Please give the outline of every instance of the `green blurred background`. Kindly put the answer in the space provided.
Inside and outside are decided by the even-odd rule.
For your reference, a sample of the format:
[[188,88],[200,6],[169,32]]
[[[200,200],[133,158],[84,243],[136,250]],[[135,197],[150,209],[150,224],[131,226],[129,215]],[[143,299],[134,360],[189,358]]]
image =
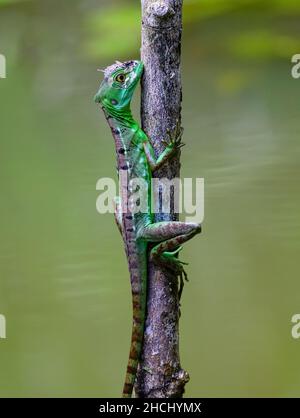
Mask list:
[[[96,71],[114,61],[139,57],[140,35],[140,1],[110,0],[0,0],[0,52],[7,57],[7,79],[0,81],[0,186],[1,190],[0,211],[1,229],[0,252],[0,312],[7,317],[7,340],[0,340],[0,396],[120,396],[129,347],[131,324],[131,303],[128,273],[121,241],[112,215],[98,215],[95,206],[97,192],[95,186],[98,178],[115,176],[115,158],[112,138],[103,116],[92,100],[102,76]],[[299,114],[300,82],[291,78],[291,56],[300,52],[300,0],[184,0],[184,31],[182,64],[184,95],[183,118],[186,145],[182,154],[182,177],[205,177],[205,218],[203,234],[185,246],[183,257],[188,262],[190,281],[183,294],[180,344],[182,364],[190,373],[192,379],[186,388],[186,396],[298,396],[300,392],[300,342],[291,338],[291,316],[300,311],[299,253],[300,223],[299,179],[300,175]],[[135,115],[139,112],[138,93],[134,105]]]

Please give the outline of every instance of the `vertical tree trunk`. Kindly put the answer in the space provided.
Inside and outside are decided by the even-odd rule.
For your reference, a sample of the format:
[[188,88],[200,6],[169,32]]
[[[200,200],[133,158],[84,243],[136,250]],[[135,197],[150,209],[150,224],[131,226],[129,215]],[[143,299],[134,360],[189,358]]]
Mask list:
[[[168,138],[167,130],[174,131],[177,121],[181,121],[181,103],[182,97],[180,67],[182,20],[182,0],[142,0],[142,46],[141,53],[145,68],[142,84],[142,98],[141,109],[142,127],[151,140],[156,152],[161,153],[165,147],[161,141]],[[179,331],[178,327],[179,315],[178,285],[177,278],[149,263],[148,284],[147,318],[145,331],[143,352],[135,388],[138,397],[149,398],[168,398],[181,397],[184,391],[185,384],[189,379],[187,372],[181,369],[179,354]],[[179,176],[180,166],[179,153],[175,158],[155,173],[154,177],[171,179]],[[170,214],[162,213],[156,214],[156,221],[178,220],[178,214],[173,212]]]

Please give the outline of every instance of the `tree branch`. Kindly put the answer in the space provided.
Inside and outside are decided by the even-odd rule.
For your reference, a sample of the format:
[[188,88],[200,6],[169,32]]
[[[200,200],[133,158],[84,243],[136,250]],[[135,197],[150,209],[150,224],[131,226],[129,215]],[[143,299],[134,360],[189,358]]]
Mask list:
[[[141,53],[145,68],[142,84],[142,98],[141,109],[142,127],[151,140],[157,154],[161,153],[165,146],[161,143],[167,136],[167,130],[173,131],[181,118],[181,104],[182,96],[180,67],[182,20],[182,0],[142,0],[142,46]],[[189,379],[188,373],[181,369],[179,353],[179,331],[178,327],[179,315],[178,285],[177,278],[161,270],[149,262],[147,316],[144,338],[143,352],[138,373],[135,390],[138,397],[149,398],[170,398],[181,397],[184,391],[184,387]],[[171,179],[179,176],[180,167],[179,152],[176,157],[162,167],[155,173],[154,177]],[[174,211],[170,214],[162,213],[157,214],[155,220],[159,221],[178,220],[178,215]],[[171,197],[171,207],[174,207],[174,196]]]

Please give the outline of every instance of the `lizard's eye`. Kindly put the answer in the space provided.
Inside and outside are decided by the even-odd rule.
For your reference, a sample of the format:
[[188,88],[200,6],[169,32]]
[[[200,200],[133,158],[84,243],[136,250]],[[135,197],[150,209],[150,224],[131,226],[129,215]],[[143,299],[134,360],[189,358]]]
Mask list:
[[124,83],[124,82],[126,78],[126,77],[124,73],[122,73],[118,74],[115,78],[115,81],[122,83]]

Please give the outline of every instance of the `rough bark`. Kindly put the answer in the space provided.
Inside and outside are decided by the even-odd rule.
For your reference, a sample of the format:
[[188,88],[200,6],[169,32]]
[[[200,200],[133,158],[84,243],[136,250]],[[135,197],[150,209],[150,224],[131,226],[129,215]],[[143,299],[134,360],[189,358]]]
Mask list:
[[[142,45],[141,54],[145,67],[142,83],[142,94],[141,113],[142,127],[151,140],[157,154],[161,153],[165,146],[161,141],[167,139],[167,130],[174,131],[177,121],[181,121],[181,104],[182,96],[180,66],[182,22],[182,0],[142,0]],[[178,285],[177,278],[149,263],[147,317],[144,338],[143,352],[135,388],[138,397],[149,398],[174,398],[181,397],[184,391],[184,387],[190,376],[180,367],[179,346],[179,331],[178,327],[179,315]],[[175,158],[155,173],[153,177],[170,178],[179,177],[180,165],[178,152]],[[156,221],[169,220],[178,220],[178,215],[174,211],[170,213],[160,213],[156,215]]]

